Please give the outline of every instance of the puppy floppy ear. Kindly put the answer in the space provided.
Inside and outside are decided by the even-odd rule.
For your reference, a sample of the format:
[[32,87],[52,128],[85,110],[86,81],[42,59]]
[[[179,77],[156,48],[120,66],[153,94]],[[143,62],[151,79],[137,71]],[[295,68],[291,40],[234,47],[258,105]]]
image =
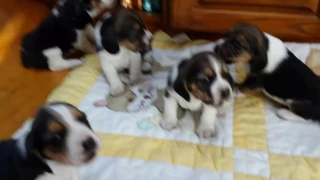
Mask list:
[[80,110],[81,116],[77,119],[84,124],[92,130],[93,130],[87,118],[86,114],[81,111]]
[[115,54],[119,52],[120,50],[119,44],[117,38],[117,34],[114,25],[113,26],[114,18],[112,17],[107,18],[109,19],[104,20],[103,24],[101,27],[100,31],[101,39],[101,43],[104,49],[111,54]]
[[178,77],[175,82],[173,86],[174,90],[182,97],[187,101],[189,102],[190,100],[190,96],[186,88],[182,78]]
[[33,163],[34,168],[44,169],[43,170],[48,173],[53,174],[53,172],[51,168],[49,166],[45,161],[36,147],[37,147],[36,142],[36,138],[32,130],[27,136],[26,139],[26,149],[28,154],[30,154],[27,156],[31,156],[32,160],[33,158],[34,164]]
[[186,74],[184,71],[184,68],[186,68],[187,63],[189,59],[183,59],[178,66],[178,70],[179,74],[173,85],[173,89],[182,97],[187,101],[190,101],[190,96],[187,90],[184,82]]

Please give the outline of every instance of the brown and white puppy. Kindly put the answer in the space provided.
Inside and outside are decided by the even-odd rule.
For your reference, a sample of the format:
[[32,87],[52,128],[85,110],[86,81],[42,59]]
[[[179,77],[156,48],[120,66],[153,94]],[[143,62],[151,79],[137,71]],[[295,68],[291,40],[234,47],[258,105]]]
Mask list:
[[78,179],[76,175],[76,167],[87,164],[93,160],[96,156],[98,151],[101,146],[101,142],[92,130],[85,114],[75,107],[69,104],[61,102],[57,102],[44,105],[39,110],[36,115],[29,133],[25,136],[17,140],[8,140],[0,142],[0,180],[47,180],[51,179],[68,180],[74,180]]
[[218,113],[231,105],[233,101],[233,81],[231,75],[230,75],[226,66],[223,62],[218,60],[213,53],[207,52],[203,52],[193,56],[189,59],[181,61],[176,67],[174,67],[168,78],[168,85],[164,99],[164,118],[160,123],[162,128],[169,130],[174,128],[178,125],[177,112],[178,105],[187,110],[196,111],[202,110],[199,127],[197,129],[197,133],[200,137],[209,138],[215,134],[215,123]]
[[101,22],[97,23],[96,28],[96,34],[97,48],[99,52],[99,55],[102,68],[110,85],[110,94],[114,96],[124,92],[124,86],[119,77],[118,72],[128,68],[130,72],[129,77],[132,83],[136,82],[140,79],[142,61],[141,52],[146,52],[151,50],[152,34],[147,30],[143,21],[137,12],[130,9],[122,8],[114,12],[106,14]]
[[310,119],[320,121],[320,81],[319,77],[290,51],[281,40],[267,33],[262,32],[257,26],[250,24],[239,24],[232,29],[222,43],[215,48],[216,53],[227,63],[245,62],[249,67],[250,71],[248,76],[244,82],[238,85],[242,89],[249,89],[253,90],[258,89],[262,89],[265,95],[282,105],[286,106],[288,108],[278,110],[277,114],[280,118],[288,120],[301,120]]

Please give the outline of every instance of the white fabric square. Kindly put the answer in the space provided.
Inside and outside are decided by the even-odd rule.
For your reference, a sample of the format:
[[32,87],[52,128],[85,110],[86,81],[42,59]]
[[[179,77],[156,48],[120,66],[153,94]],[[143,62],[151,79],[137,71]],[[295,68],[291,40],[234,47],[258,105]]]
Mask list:
[[255,151],[237,148],[235,148],[234,151],[234,164],[235,172],[238,173],[242,173],[255,176],[260,176],[268,178],[270,173],[269,160],[269,158],[268,153],[259,151]]
[[280,119],[276,114],[277,108],[271,104],[267,100],[265,108],[266,110],[267,135],[269,147],[269,151],[272,153],[277,153],[289,155],[305,156],[310,157],[320,157],[320,144],[314,142],[318,139],[320,139],[320,131],[318,123],[313,122],[309,121],[300,122],[296,121],[289,121]]
[[299,59],[303,62],[306,63],[306,60],[310,53],[311,47],[310,49],[311,45],[307,43],[296,43],[292,42],[290,43],[285,43],[286,47]]

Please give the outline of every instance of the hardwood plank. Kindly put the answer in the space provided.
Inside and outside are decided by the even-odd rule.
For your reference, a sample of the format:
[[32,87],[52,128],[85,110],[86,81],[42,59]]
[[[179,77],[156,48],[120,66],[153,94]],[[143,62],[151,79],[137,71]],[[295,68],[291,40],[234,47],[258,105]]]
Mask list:
[[53,72],[32,70],[23,68],[20,61],[20,41],[24,34],[34,29],[39,23],[50,11],[48,8],[41,4],[34,1],[11,0],[9,1],[0,1],[0,74],[1,78],[0,83],[0,109],[0,119],[1,123],[0,128],[0,139],[9,138],[23,124],[26,119],[34,114],[40,105],[44,103],[47,97],[55,87],[59,84],[68,71],[60,72]]

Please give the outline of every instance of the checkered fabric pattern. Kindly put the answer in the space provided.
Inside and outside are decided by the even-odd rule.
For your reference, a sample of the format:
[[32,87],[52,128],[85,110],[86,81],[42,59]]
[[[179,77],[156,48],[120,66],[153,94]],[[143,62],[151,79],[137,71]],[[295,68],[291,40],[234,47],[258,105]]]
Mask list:
[[[169,132],[162,130],[159,126],[145,131],[138,128],[136,122],[142,118],[148,118],[160,115],[155,107],[141,113],[133,114],[114,112],[104,108],[96,108],[92,104],[95,100],[105,96],[108,86],[101,74],[98,58],[94,55],[88,57],[88,63],[84,66],[74,70],[56,90],[49,96],[48,101],[63,100],[76,105],[88,115],[92,126],[103,142],[103,148],[97,161],[86,167],[80,169],[79,174],[80,180],[113,180],[117,179],[124,180],[186,180],[264,180],[268,179],[275,180],[320,180],[320,144],[318,140],[320,136],[320,130],[317,124],[309,122],[290,122],[279,119],[275,114],[276,107],[259,93],[251,94],[235,100],[234,107],[230,109],[226,116],[218,119],[217,124],[217,137],[207,140],[198,138],[194,132],[177,130]],[[310,49],[310,45],[296,44],[290,46],[298,52],[306,53],[302,49]],[[170,46],[168,41],[162,41],[156,36],[156,47],[163,46]],[[242,78],[241,68],[237,75]],[[184,44],[183,47],[195,45],[191,43],[188,45]],[[176,42],[174,47],[178,48]],[[199,45],[199,41],[194,43]]]

